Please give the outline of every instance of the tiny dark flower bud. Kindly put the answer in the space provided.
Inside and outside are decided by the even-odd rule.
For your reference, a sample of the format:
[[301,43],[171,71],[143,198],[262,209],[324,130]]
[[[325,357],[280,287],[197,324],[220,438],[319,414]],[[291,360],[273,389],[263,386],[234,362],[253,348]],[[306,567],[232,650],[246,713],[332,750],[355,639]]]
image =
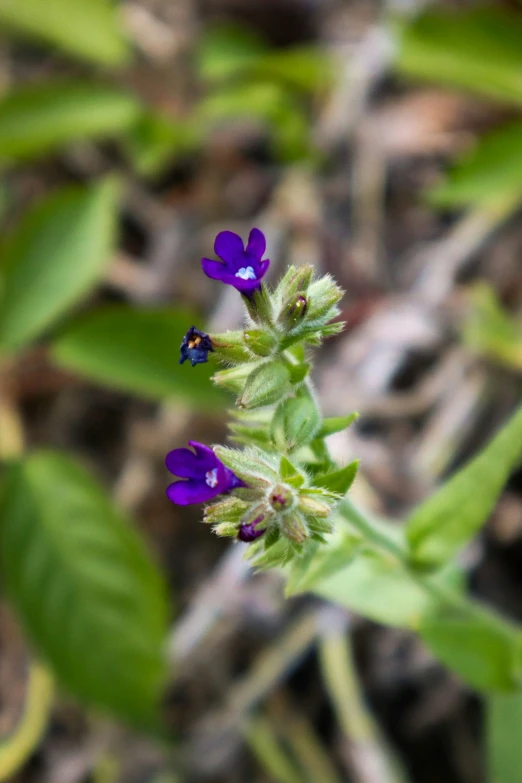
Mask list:
[[196,364],[208,362],[208,352],[215,352],[209,335],[200,331],[194,326],[191,326],[183,338],[180,348],[180,358],[179,363],[183,364],[186,360],[190,361],[193,368]]
[[264,517],[262,515],[250,522],[241,524],[238,531],[238,539],[245,542],[251,542],[262,536],[266,529],[263,525],[264,521]]

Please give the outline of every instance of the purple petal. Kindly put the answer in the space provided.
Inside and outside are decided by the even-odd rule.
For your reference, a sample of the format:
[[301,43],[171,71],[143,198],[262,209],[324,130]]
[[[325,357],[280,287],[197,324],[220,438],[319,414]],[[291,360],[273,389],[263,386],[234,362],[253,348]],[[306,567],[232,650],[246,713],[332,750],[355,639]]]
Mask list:
[[241,292],[249,296],[260,287],[261,283],[260,279],[244,279],[230,274],[226,274],[221,278],[221,282],[231,285]]
[[222,281],[225,275],[230,275],[231,269],[225,264],[211,259],[203,258],[202,261],[202,268],[204,272],[209,278]]
[[244,246],[241,237],[235,233],[230,231],[223,231],[218,234],[215,241],[214,248],[215,253],[225,262],[234,266],[241,262],[244,255]]
[[195,449],[195,454],[187,448],[182,448],[176,449],[168,453],[165,460],[166,467],[172,474],[181,478],[200,479],[204,481],[205,473],[221,464],[212,450],[206,446],[189,440],[189,445]]
[[270,263],[270,259],[266,259],[258,262],[254,266],[254,271],[258,280],[262,279],[266,273],[269,267]]
[[266,240],[264,235],[258,228],[253,228],[250,232],[246,252],[250,260],[259,261],[261,260],[266,249]]
[[169,499],[174,503],[182,506],[209,501],[221,493],[219,485],[213,488],[207,485],[204,480],[200,481],[193,479],[176,482],[168,486],[166,492]]

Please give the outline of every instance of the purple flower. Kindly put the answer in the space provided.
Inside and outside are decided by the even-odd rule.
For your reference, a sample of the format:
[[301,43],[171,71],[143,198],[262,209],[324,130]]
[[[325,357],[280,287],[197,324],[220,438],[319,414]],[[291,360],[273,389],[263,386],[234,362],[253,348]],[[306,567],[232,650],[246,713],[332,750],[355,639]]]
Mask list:
[[211,339],[208,334],[200,331],[194,326],[189,328],[182,341],[180,349],[180,358],[179,363],[182,364],[189,359],[193,367],[199,363],[204,363],[208,361],[208,353],[214,351]]
[[204,273],[211,278],[233,286],[244,295],[251,298],[256,290],[260,289],[261,281],[271,263],[268,259],[262,260],[266,247],[266,241],[263,233],[258,228],[253,228],[250,233],[246,250],[240,236],[230,231],[223,231],[217,235],[214,246],[215,253],[223,262],[202,258],[202,265]]
[[266,528],[258,529],[258,526],[263,522],[264,518],[263,516],[259,516],[250,523],[242,523],[239,528],[238,535],[239,540],[246,542],[251,542],[257,539],[264,533]]
[[217,458],[211,448],[197,442],[189,441],[189,445],[194,448],[195,454],[187,448],[175,449],[167,454],[165,462],[167,469],[174,475],[187,481],[176,481],[167,488],[167,495],[172,502],[178,505],[188,505],[193,503],[206,502],[221,494],[226,493],[237,487],[244,486],[243,482]]

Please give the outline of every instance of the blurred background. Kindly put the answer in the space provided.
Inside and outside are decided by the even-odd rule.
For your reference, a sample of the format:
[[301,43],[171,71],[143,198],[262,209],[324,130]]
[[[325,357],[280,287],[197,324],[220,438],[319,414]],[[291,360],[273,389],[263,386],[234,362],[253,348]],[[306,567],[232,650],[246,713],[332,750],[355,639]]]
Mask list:
[[[347,293],[341,305],[347,330],[319,350],[315,373],[324,412],[330,416],[360,411],[356,426],[331,438],[332,453],[341,460],[362,459],[353,496],[372,510],[398,520],[488,439],[520,398],[522,363],[522,5],[514,0],[494,3],[346,0],[35,0],[0,0],[0,196],[3,298],[0,302],[0,437],[4,456],[46,447],[74,456],[137,525],[168,581],[170,683],[163,708],[173,742],[150,739],[58,692],[43,731],[9,779],[27,783],[191,783],[342,783],[477,783],[487,780],[482,701],[440,666],[410,631],[378,625],[310,595],[284,600],[282,578],[275,572],[253,575],[241,559],[241,549],[211,535],[201,523],[200,507],[176,508],[165,499],[164,453],[192,439],[213,444],[226,438],[226,397],[211,386],[212,365],[178,367],[179,343],[190,324],[214,333],[241,325],[240,296],[203,277],[199,259],[211,255],[216,233],[227,228],[246,237],[254,225],[266,232],[273,282],[289,263],[308,263],[334,276]],[[522,621],[522,476],[513,477],[480,540],[466,553],[471,591]],[[0,734],[7,737],[21,721],[27,689],[27,646],[11,608],[0,604]],[[522,781],[522,764],[506,782]]]

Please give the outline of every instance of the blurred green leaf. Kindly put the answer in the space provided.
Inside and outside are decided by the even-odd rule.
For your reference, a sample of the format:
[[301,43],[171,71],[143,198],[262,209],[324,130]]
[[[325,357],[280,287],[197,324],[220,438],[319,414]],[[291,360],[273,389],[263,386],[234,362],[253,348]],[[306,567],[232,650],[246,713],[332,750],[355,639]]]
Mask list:
[[343,531],[341,535],[335,534],[336,539],[330,539],[327,546],[316,544],[310,545],[305,555],[293,561],[289,568],[286,589],[286,595],[288,596],[314,589],[337,573],[347,568],[361,552],[361,535],[356,533],[352,534]]
[[140,111],[139,103],[129,93],[101,84],[59,81],[55,83],[49,82],[40,85],[20,88],[0,99],[0,159],[5,161],[26,159],[46,153],[74,140],[89,138],[110,137],[120,134],[135,123]]
[[478,283],[471,292],[471,310],[464,324],[463,333],[463,339],[466,345],[490,358],[517,370],[522,370],[522,329],[502,307],[492,287],[485,283]]
[[469,542],[488,518],[510,474],[522,459],[522,406],[479,455],[461,469],[414,511],[407,523],[407,533],[413,560],[427,566],[438,566],[450,560],[465,544]]
[[269,82],[263,82],[254,84],[239,84],[229,85],[216,89],[200,102],[198,112],[200,120],[208,125],[220,121],[243,117],[249,119],[255,118],[271,122],[285,106],[286,94],[284,89],[276,84]]
[[517,120],[484,135],[477,143],[450,171],[443,182],[431,190],[428,194],[430,202],[440,207],[486,204],[522,195],[522,122]]
[[123,36],[122,27],[118,19],[119,10],[117,4],[109,0],[0,0],[0,25],[10,32],[35,39],[56,47],[74,56],[88,60],[101,65],[112,66],[120,65],[128,59],[129,53],[128,45]]
[[522,17],[520,13],[505,11],[499,8],[476,6],[465,10],[451,10],[431,9],[422,14],[400,32],[396,66],[398,70],[410,76],[446,84],[492,98],[517,104],[522,104],[522,81],[520,76],[522,69]]
[[522,693],[513,694],[491,694],[486,703],[486,709],[489,775],[487,779],[492,783],[520,783],[520,779],[522,764]]
[[135,124],[129,128],[123,139],[123,143],[129,157],[138,173],[144,176],[153,176],[158,174],[170,163],[178,157],[196,148],[201,144],[202,138],[201,130],[197,124],[191,121],[170,120],[157,113],[149,112],[144,112]]
[[421,637],[436,656],[468,684],[479,690],[514,690],[520,683],[520,638],[518,633],[499,618],[481,609],[448,609],[439,608],[436,612],[426,614],[422,619],[418,631]]
[[317,47],[313,46],[301,46],[267,52],[252,63],[249,70],[250,78],[268,79],[308,93],[314,93],[328,85],[333,75],[332,61]]
[[7,240],[0,256],[0,351],[18,349],[46,329],[89,291],[101,276],[110,258],[114,242],[118,191],[113,180],[107,180],[86,188],[65,188],[54,194],[28,212]]
[[198,119],[209,134],[216,124],[241,119],[251,122],[255,120],[264,124],[273,133],[273,142],[276,153],[283,161],[288,162],[308,156],[310,152],[310,121],[299,101],[282,86],[272,82],[265,82],[232,84],[215,90],[201,101],[198,110]]
[[[337,603],[359,614],[382,624],[401,627],[416,627],[422,615],[431,608],[433,600],[399,561],[394,558],[362,551],[352,560],[353,545],[349,540],[347,550],[342,552],[346,545],[341,541],[341,557],[337,558],[337,547],[332,547],[328,554],[324,553],[323,557],[328,558],[327,562],[318,565],[319,579],[315,581],[312,574],[302,577],[307,589],[311,590],[322,597]],[[443,572],[437,577],[444,584],[450,577],[449,573]],[[343,567],[339,568],[342,555],[350,562]],[[327,566],[333,569],[327,577],[324,572]]]
[[333,72],[331,60],[317,46],[297,46],[281,49],[269,49],[266,43],[251,29],[235,25],[228,24],[214,26],[206,31],[201,38],[198,55],[199,72],[202,79],[216,83],[242,79],[251,86],[257,81],[264,81],[278,83],[286,87],[312,93],[328,84]]
[[8,468],[2,506],[2,525],[0,529],[0,553],[3,581],[29,636],[39,653],[52,667],[64,687],[81,701],[99,707],[138,727],[151,728],[159,724],[158,710],[165,673],[163,650],[166,633],[167,608],[161,575],[150,559],[140,539],[120,516],[93,479],[68,457],[52,452],[39,452]]
[[220,406],[226,404],[228,397],[211,383],[210,377],[215,368],[212,361],[192,367],[187,364],[179,366],[179,345],[189,326],[196,321],[193,313],[169,309],[135,309],[125,306],[111,306],[92,313],[70,324],[51,346],[51,355],[58,364],[107,385],[154,399],[177,398],[190,405]]
[[223,24],[207,28],[200,38],[197,57],[199,72],[202,79],[215,82],[226,80],[239,74],[243,74],[268,48],[260,36],[250,29],[242,26],[231,24]]

